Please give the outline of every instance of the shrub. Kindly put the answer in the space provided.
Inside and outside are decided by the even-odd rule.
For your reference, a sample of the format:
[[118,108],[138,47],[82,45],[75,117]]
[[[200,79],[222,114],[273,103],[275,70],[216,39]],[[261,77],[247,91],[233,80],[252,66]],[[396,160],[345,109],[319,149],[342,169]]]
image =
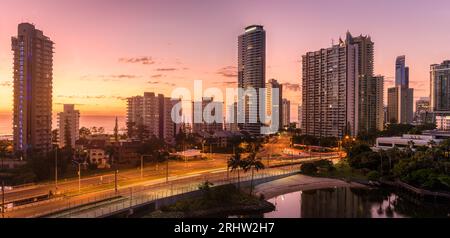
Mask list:
[[371,181],[375,181],[379,180],[380,176],[379,172],[375,171],[371,171],[367,174],[367,178]]
[[364,143],[357,143],[357,144],[351,147],[348,152],[348,156],[351,158],[356,156],[365,152],[369,152],[373,150],[370,149],[370,146]]
[[[353,168],[359,169],[366,168],[373,170],[379,167],[380,163],[380,157],[378,153],[370,151],[366,151],[355,155],[349,156],[348,161],[349,165]],[[387,159],[384,160],[387,162]]]
[[318,169],[316,165],[313,163],[305,163],[301,165],[301,172],[307,175],[313,175],[317,174]]
[[321,169],[327,169],[325,170],[330,171],[334,169],[333,163],[331,161],[324,159],[322,160],[321,160],[313,162],[313,164],[317,167]]
[[199,190],[201,190],[205,199],[209,199],[211,196],[211,186],[213,186],[213,183],[209,182],[210,181],[205,181],[205,182],[199,185]]
[[211,195],[211,200],[212,200],[220,204],[229,204],[233,202],[233,196],[236,196],[234,195],[239,194],[239,192],[235,186],[231,184],[228,185],[220,186],[213,188]]

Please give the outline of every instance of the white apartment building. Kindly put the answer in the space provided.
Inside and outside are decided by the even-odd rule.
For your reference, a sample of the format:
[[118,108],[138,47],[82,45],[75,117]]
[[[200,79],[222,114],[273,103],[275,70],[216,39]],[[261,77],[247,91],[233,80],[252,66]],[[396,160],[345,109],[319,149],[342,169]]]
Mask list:
[[450,129],[450,116],[440,115],[436,115],[435,120],[436,120],[436,124],[437,128],[436,129],[445,131],[449,131]]
[[148,138],[154,136],[160,139],[163,139],[171,143],[179,129],[180,125],[173,122],[171,115],[172,109],[180,100],[173,100],[170,98],[165,97],[161,94],[156,94],[152,92],[145,92],[143,96],[138,96],[127,98],[127,127],[128,133],[132,138],[136,138],[139,130],[142,126],[145,130],[145,137]]
[[72,104],[66,104],[62,107],[64,108],[63,112],[58,113],[58,122],[59,134],[58,143],[60,148],[65,147],[68,142],[66,136],[66,132],[70,132],[70,143],[73,149],[75,147],[75,143],[79,138],[79,124],[80,112],[77,110],[75,110],[75,106]]
[[[278,110],[278,119],[279,129],[282,129],[283,125],[283,109],[281,105],[283,100],[282,91],[282,86],[278,81],[274,79],[270,79],[266,84],[266,115],[272,117],[272,113],[273,113]],[[273,104],[272,100],[273,100],[274,89],[278,89],[279,94],[278,97],[278,102],[277,104]],[[272,120],[271,123],[273,123]]]
[[343,137],[348,131],[353,135],[357,135],[359,127],[359,72],[358,68],[359,59],[358,44],[352,44],[350,35],[347,40],[328,48],[306,53],[302,58],[302,120],[302,128],[305,134],[321,137]]

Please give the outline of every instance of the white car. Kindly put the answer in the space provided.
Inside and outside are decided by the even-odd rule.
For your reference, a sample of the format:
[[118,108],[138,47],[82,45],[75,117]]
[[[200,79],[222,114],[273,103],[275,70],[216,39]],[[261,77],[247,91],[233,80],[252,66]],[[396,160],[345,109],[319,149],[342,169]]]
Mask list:
[[[6,191],[10,191],[14,189],[13,188],[12,186],[4,186],[4,190]],[[1,191],[1,186],[0,189]]]
[[[5,209],[5,213],[8,209],[10,209],[14,207],[13,203],[9,203],[4,205]],[[2,212],[2,207],[0,204],[0,212]]]

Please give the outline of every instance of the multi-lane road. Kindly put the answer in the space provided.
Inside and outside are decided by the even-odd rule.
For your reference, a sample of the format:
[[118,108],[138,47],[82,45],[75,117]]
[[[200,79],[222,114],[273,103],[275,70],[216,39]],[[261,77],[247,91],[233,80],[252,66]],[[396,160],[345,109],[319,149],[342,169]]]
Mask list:
[[[145,164],[141,177],[141,169],[139,168],[124,170],[118,172],[117,181],[118,192],[115,191],[115,173],[110,173],[85,177],[80,182],[77,178],[58,182],[58,187],[59,195],[55,196],[48,200],[28,204],[28,205],[10,208],[4,213],[5,217],[32,217],[43,214],[96,201],[119,194],[140,191],[147,189],[154,190],[154,186],[167,188],[180,187],[194,183],[198,184],[203,181],[212,179],[218,180],[229,179],[231,175],[227,170],[227,161],[230,155],[216,154],[211,154],[208,160],[188,161],[172,161],[168,163],[152,164]],[[268,158],[263,161],[268,165],[272,166],[277,165],[279,166],[318,158],[314,156],[307,158],[287,155],[283,154],[283,150],[289,146],[290,141],[288,136],[284,135],[278,137],[274,137],[260,150],[259,157]],[[5,198],[6,204],[26,198],[35,197],[41,195],[49,194],[49,191],[55,191],[55,184],[47,183],[19,188],[5,192]],[[285,159],[290,157],[290,161]]]
[[[81,182],[76,178],[66,180],[58,182],[58,194],[74,195],[80,192],[84,193],[103,188],[107,188],[115,185],[115,175],[113,172],[100,175],[89,176],[81,179]],[[198,173],[212,171],[226,168],[226,156],[216,155],[213,159],[207,160],[183,162],[179,161],[170,161],[168,167],[168,175],[171,177],[191,173]],[[162,163],[158,164],[148,164],[144,166],[143,172],[143,176],[141,179],[141,169],[139,168],[119,171],[117,176],[118,186],[124,186],[128,184],[156,179],[165,178],[167,174],[167,167],[166,163]],[[9,203],[13,201],[21,200],[27,198],[47,194],[51,191],[55,192],[55,183],[47,183],[45,184],[40,184],[19,188],[5,192],[5,202]],[[81,187],[81,191],[79,191],[79,187]]]

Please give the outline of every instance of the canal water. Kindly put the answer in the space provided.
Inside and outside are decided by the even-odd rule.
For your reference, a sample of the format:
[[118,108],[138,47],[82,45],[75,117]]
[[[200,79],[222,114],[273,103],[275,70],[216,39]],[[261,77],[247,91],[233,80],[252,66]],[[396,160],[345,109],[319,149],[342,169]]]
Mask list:
[[400,218],[423,217],[445,217],[450,218],[450,204],[425,203],[412,200],[405,195],[398,195],[393,191],[378,189],[332,188],[328,189],[299,191],[278,196],[268,200],[276,206],[276,210],[262,215],[266,218]]

